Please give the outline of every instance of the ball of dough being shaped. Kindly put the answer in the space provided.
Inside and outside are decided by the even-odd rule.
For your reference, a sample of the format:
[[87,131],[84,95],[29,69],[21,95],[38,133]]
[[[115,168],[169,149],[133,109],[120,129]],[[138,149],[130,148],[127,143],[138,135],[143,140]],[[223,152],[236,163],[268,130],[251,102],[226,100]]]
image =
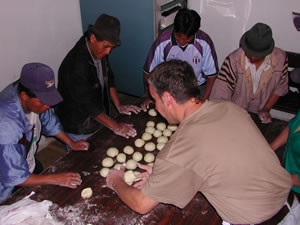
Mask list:
[[81,191],[81,197],[85,199],[90,198],[92,196],[93,192],[91,188],[89,187],[87,188],[86,188]]
[[124,152],[125,153],[129,155],[133,154],[134,150],[134,148],[128,145],[126,146],[125,146],[123,150]]
[[135,181],[136,177],[133,171],[131,170],[129,170],[125,172],[124,175],[124,181],[128,184],[130,185]]
[[108,174],[110,170],[111,169],[105,167],[100,170],[100,175],[103,177],[107,177]]
[[145,141],[143,139],[139,138],[137,139],[136,139],[134,143],[136,147],[142,147],[145,143]]
[[156,130],[153,132],[153,136],[157,138],[161,136],[162,136],[162,131],[160,130]]
[[114,147],[111,147],[107,149],[106,154],[110,157],[114,157],[118,155],[119,151],[118,149]]
[[133,170],[137,168],[137,161],[133,160],[135,159],[131,159],[127,161],[126,164],[126,168],[129,170]]
[[165,128],[166,130],[166,124],[162,122],[161,122],[157,124],[156,127],[157,129],[163,131]]
[[153,134],[155,130],[155,128],[153,127],[146,127],[145,132],[150,133],[148,134]]
[[144,133],[143,134],[141,138],[145,141],[151,140],[152,138],[152,134],[146,132]]
[[162,150],[165,145],[165,143],[158,143],[156,146],[156,147],[160,152]]
[[143,156],[142,153],[138,152],[135,152],[132,157],[132,159],[133,159],[138,162],[138,161],[142,160]]
[[170,137],[172,135],[172,131],[169,129],[167,128],[163,130],[163,136]]
[[157,116],[157,111],[154,109],[150,109],[148,112],[149,115],[154,117]]
[[146,153],[144,157],[144,161],[148,163],[150,163],[154,161],[155,157],[153,153]]
[[118,158],[116,158],[119,163],[124,163],[126,160],[126,155],[123,153],[119,153],[117,157]]
[[112,158],[108,157],[107,157],[103,159],[102,162],[102,166],[105,167],[109,167],[113,166],[114,162]]
[[157,143],[162,143],[166,144],[168,142],[168,138],[165,136],[161,136],[157,138]]
[[118,163],[114,165],[114,169],[120,170],[120,169],[122,165],[123,164]]
[[155,126],[155,122],[150,120],[150,122],[149,120],[146,124],[147,127],[154,127]]
[[146,143],[144,147],[146,151],[154,151],[156,147],[154,143],[153,142],[150,142]]
[[152,162],[153,163],[148,163],[149,166],[153,167],[154,163]]
[[167,128],[172,131],[174,132],[177,128],[179,126],[175,125],[168,125]]

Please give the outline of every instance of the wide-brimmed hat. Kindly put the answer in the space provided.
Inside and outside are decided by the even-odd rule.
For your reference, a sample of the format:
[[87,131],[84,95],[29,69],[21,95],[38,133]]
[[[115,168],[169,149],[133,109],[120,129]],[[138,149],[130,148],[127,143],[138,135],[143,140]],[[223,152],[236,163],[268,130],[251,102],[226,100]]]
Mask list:
[[272,36],[272,32],[271,28],[267,25],[262,23],[256,23],[251,29],[246,32],[245,32],[240,41],[240,45],[243,50],[244,50],[246,54],[256,57],[264,57],[271,53],[273,50],[275,45],[274,40]]
[[116,18],[112,16],[105,14],[101,14],[97,19],[94,25],[91,29],[92,33],[94,33],[98,39],[105,40],[110,42],[117,46],[119,46],[121,44],[120,35],[120,21]]
[[20,78],[20,82],[24,87],[28,88],[31,92],[35,94],[38,99],[44,104],[49,106],[53,106],[57,104],[63,100],[60,94],[56,88],[55,85],[54,71],[48,66],[44,64],[40,63],[29,63],[25,65],[24,65],[22,69]]

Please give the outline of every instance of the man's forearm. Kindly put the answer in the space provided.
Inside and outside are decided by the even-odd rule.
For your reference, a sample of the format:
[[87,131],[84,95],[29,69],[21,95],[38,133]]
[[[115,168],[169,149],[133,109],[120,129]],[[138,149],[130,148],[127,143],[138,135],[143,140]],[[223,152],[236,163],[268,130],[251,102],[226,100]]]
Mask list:
[[205,91],[204,95],[204,99],[209,99],[211,92],[212,89],[215,81],[217,77],[218,76],[214,76],[212,77],[207,79],[207,82]]

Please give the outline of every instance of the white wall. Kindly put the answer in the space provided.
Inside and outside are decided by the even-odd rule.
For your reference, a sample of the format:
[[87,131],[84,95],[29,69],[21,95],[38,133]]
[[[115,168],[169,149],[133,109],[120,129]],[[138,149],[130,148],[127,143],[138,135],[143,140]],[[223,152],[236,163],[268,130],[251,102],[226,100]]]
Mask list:
[[232,51],[238,47],[240,38],[244,32],[251,28],[256,22],[263,22],[271,26],[276,46],[288,51],[300,52],[300,32],[296,30],[293,24],[293,17],[292,12],[300,12],[300,0],[188,0],[188,7],[197,11],[200,15],[202,19],[200,27],[210,35],[214,42],[216,49],[220,66],[227,55]]
[[20,72],[23,65],[29,62],[41,62],[49,65],[54,71],[56,75],[60,64],[66,54],[73,46],[82,34],[82,27],[80,11],[79,0],[0,0],[0,25],[1,29],[0,36],[0,90],[13,81],[19,78]]

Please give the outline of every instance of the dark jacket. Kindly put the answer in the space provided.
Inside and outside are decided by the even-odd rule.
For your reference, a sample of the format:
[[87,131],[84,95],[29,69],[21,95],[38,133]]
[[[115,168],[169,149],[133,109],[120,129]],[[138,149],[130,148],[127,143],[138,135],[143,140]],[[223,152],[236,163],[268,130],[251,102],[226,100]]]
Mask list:
[[58,89],[63,98],[63,102],[56,107],[56,112],[66,132],[78,134],[88,134],[93,132],[100,128],[101,124],[94,119],[99,113],[108,113],[109,105],[109,88],[114,86],[114,76],[108,62],[108,57],[101,60],[105,84],[105,90],[102,90],[98,76],[96,67],[86,45],[85,36],[80,38],[80,39],[63,60],[58,72]]

